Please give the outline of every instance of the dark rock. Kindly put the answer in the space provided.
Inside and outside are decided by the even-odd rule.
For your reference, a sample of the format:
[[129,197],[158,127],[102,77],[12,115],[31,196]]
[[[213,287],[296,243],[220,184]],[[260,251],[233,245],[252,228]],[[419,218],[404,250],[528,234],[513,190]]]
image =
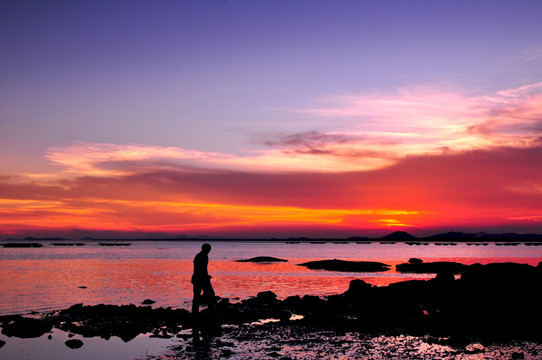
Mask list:
[[306,295],[302,297],[302,309],[306,312],[317,312],[323,308],[326,304],[325,300],[317,296],[311,295]]
[[300,308],[302,304],[302,300],[300,296],[289,296],[281,302],[282,307],[288,309],[295,310]]
[[4,335],[12,337],[27,338],[32,338],[39,337],[52,330],[52,326],[49,322],[42,320],[38,319],[26,318],[21,318],[21,319],[5,323],[4,323],[2,331]]
[[403,273],[434,273],[447,272],[451,273],[456,274],[463,272],[468,266],[460,263],[452,262],[444,262],[416,263],[405,263],[396,265],[396,270]]
[[407,281],[403,281],[389,284],[388,287],[390,289],[400,289],[411,292],[412,291],[418,291],[427,289],[428,281],[424,280],[405,280]]
[[40,243],[6,243],[2,245],[5,248],[29,248],[42,247],[44,246]]
[[349,261],[333,259],[334,260],[328,260],[312,261],[305,263],[299,264],[300,266],[304,266],[310,269],[317,269],[333,271],[352,272],[379,272],[388,271],[390,266],[386,264],[378,262],[358,261]]
[[256,297],[244,300],[242,303],[244,306],[253,307],[262,307],[264,308],[270,305],[274,305],[278,303],[277,296],[276,294],[271,291],[266,291],[258,293]]
[[423,260],[418,258],[410,258],[408,261],[409,264],[418,264],[423,263]]
[[228,307],[232,304],[231,303],[229,299],[230,298],[219,298],[221,299],[217,301],[217,306],[220,307]]
[[5,341],[1,340],[0,341],[0,348],[1,348],[7,343]]
[[455,282],[455,278],[453,273],[449,272],[441,271],[442,272],[438,272],[435,278],[430,281],[434,284],[438,284],[440,286],[447,286],[452,284]]
[[259,292],[256,297],[261,301],[264,303],[268,303],[275,302],[277,298],[277,295],[271,291],[266,291],[262,292]]
[[77,339],[69,339],[71,340],[67,340],[65,343],[66,346],[72,349],[78,349],[82,347],[83,346],[83,342],[81,340]]
[[151,305],[155,303],[155,301],[150,299],[145,299],[142,303],[142,305]]
[[348,290],[343,294],[349,297],[359,298],[360,297],[366,295],[368,291],[372,288],[372,285],[367,283],[364,281],[360,279],[355,279],[350,281],[349,287]]
[[288,260],[281,259],[279,258],[264,256],[258,256],[260,257],[255,257],[247,259],[237,260],[235,261],[240,262],[250,262],[261,263],[280,262],[287,262]]

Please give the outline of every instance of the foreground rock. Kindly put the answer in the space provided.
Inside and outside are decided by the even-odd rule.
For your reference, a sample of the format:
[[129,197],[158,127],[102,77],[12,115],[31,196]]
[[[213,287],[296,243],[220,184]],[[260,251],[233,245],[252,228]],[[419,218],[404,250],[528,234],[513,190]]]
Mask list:
[[332,271],[355,272],[379,272],[388,271],[390,268],[390,266],[386,264],[378,262],[360,261],[349,261],[333,259],[334,260],[328,260],[312,261],[305,263],[299,264],[300,266],[304,266],[310,269],[319,269]]
[[2,334],[10,337],[27,338],[32,338],[39,337],[52,330],[52,325],[50,321],[38,319],[30,318],[25,318],[18,316],[11,317],[6,317],[3,323],[2,330]]

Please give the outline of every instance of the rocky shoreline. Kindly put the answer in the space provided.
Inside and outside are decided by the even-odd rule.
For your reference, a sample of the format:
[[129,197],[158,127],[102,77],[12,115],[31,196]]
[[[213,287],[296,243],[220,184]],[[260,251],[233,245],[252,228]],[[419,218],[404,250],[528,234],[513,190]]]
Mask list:
[[[513,263],[497,263],[485,265],[478,264],[459,267],[449,264],[432,265],[428,265],[429,269],[437,274],[432,280],[411,280],[380,287],[371,285],[361,280],[352,280],[348,290],[341,294],[324,297],[310,296],[291,296],[281,300],[271,291],[259,292],[257,296],[234,303],[227,299],[219,299],[214,309],[204,309],[196,320],[187,310],[130,305],[102,305],[88,306],[77,304],[63,310],[31,316],[0,316],[1,333],[9,337],[29,338],[42,336],[55,328],[85,337],[99,337],[106,339],[116,336],[127,342],[141,334],[149,334],[156,337],[171,338],[195,328],[201,333],[208,333],[219,336],[225,327],[254,323],[267,318],[277,322],[271,326],[279,326],[285,329],[295,327],[309,327],[318,331],[353,332],[368,334],[379,334],[383,333],[422,336],[428,336],[462,345],[473,337],[487,342],[498,341],[527,340],[542,344],[542,307],[539,301],[540,286],[542,282],[542,263],[537,266]],[[415,271],[421,265],[416,261],[411,261]],[[82,346],[73,343],[66,346]]]

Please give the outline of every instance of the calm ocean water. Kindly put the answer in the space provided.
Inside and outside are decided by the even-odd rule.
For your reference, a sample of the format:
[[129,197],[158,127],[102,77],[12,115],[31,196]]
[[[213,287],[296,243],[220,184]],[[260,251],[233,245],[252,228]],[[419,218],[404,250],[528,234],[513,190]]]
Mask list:
[[[46,241],[41,248],[0,248],[0,315],[56,310],[68,307],[76,303],[92,304],[139,304],[146,299],[154,299],[156,307],[190,308],[192,259],[199,250],[202,242],[182,241],[134,241],[128,246],[101,246],[96,242],[85,242],[83,247],[54,246]],[[394,265],[407,261],[413,256],[427,261],[455,261],[467,264],[511,261],[536,265],[542,260],[542,247],[519,244],[515,246],[498,246],[490,242],[487,246],[477,246],[460,243],[456,246],[410,245],[404,243],[384,244],[373,242],[369,244],[341,243],[227,242],[210,242],[213,248],[210,254],[209,272],[213,277],[212,282],[217,295],[235,300],[255,296],[259,291],[273,290],[281,299],[291,295],[325,295],[341,293],[347,290],[350,280],[359,278],[375,285],[382,285],[409,279],[426,279],[434,276],[428,275],[401,274],[396,272]],[[391,271],[379,273],[346,273],[307,269],[297,264],[307,261],[333,258],[346,260],[379,261],[393,266]],[[286,263],[263,264],[241,263],[234,261],[256,256],[271,256],[287,259]]]

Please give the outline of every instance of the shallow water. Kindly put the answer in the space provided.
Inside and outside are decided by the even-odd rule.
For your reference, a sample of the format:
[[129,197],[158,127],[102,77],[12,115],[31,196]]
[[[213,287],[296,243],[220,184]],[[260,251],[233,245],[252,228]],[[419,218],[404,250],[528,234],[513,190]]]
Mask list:
[[[0,349],[0,359],[36,359],[47,360],[70,359],[87,360],[104,359],[129,359],[144,358],[152,354],[162,353],[167,346],[172,342],[168,339],[151,338],[146,335],[141,335],[127,343],[116,337],[106,340],[97,337],[91,338],[84,338],[80,336],[70,337],[68,334],[56,328],[50,333],[37,338],[24,339],[9,337],[0,334],[0,340],[7,342]],[[83,346],[78,349],[72,349],[65,345],[65,342],[70,339],[78,339],[83,341]]]
[[[0,315],[64,309],[78,302],[88,305],[102,303],[118,304],[139,303],[148,298],[157,301],[154,306],[189,307],[192,291],[190,281],[193,257],[200,250],[201,242],[138,241],[122,247],[103,247],[91,241],[80,247],[58,247],[46,242],[42,248],[0,248],[0,285],[3,290],[0,300]],[[44,360],[63,358],[92,359],[212,359],[220,358],[241,359],[262,359],[286,357],[304,359],[328,358],[333,359],[363,358],[380,359],[493,359],[512,358],[514,353],[523,353],[525,360],[542,357],[542,345],[525,342],[485,345],[473,343],[471,348],[455,348],[430,341],[425,338],[402,335],[365,336],[357,333],[338,333],[331,331],[308,331],[304,328],[269,325],[225,327],[221,337],[205,337],[195,344],[188,329],[179,338],[159,339],[141,335],[127,343],[115,337],[110,339],[73,337],[84,341],[81,349],[70,349],[64,344],[69,335],[57,329],[37,339],[0,338],[7,343],[0,348],[0,358],[13,359],[39,358]],[[280,297],[309,294],[320,295],[343,293],[351,280],[358,277],[377,286],[414,278],[430,278],[434,276],[395,273],[394,265],[415,257],[428,261],[455,261],[467,264],[511,261],[536,265],[542,260],[542,248],[520,245],[507,247],[490,244],[486,246],[469,246],[465,243],[454,246],[391,244],[372,243],[320,244],[302,243],[296,244],[264,242],[211,242],[213,249],[210,255],[209,271],[213,276],[213,285],[219,296],[244,299],[265,290],[272,290]],[[392,265],[392,270],[379,273],[347,273],[307,269],[297,264],[308,261],[334,258],[347,260],[378,261]],[[271,256],[287,259],[287,263],[259,264],[234,262],[256,256]]]
[[[39,248],[0,248],[0,287],[4,290],[0,299],[0,315],[57,310],[79,303],[90,305],[102,303],[115,304],[138,304],[149,298],[156,301],[155,307],[189,308],[192,292],[190,281],[193,257],[200,250],[201,242],[181,241],[133,241],[131,245],[118,247],[102,246],[95,242],[85,242],[84,246],[73,247],[55,246],[47,242],[41,242],[46,246]],[[230,298],[245,298],[256,295],[259,291],[272,290],[282,299],[290,295],[327,295],[345,292],[351,279],[360,278],[375,285],[384,285],[402,280],[430,278],[434,275],[403,274],[395,272],[394,265],[407,261],[413,256],[429,261],[455,261],[467,264],[510,261],[535,265],[542,261],[542,247],[520,245],[507,247],[490,244],[486,246],[470,246],[461,243],[455,246],[392,244],[325,243],[239,242],[223,242],[211,242],[213,248],[210,254],[209,270],[217,295]],[[307,269],[297,264],[308,261],[334,258],[347,260],[378,261],[392,265],[391,271],[376,273],[348,273]],[[261,264],[241,263],[234,261],[264,255],[287,259],[286,263]]]

